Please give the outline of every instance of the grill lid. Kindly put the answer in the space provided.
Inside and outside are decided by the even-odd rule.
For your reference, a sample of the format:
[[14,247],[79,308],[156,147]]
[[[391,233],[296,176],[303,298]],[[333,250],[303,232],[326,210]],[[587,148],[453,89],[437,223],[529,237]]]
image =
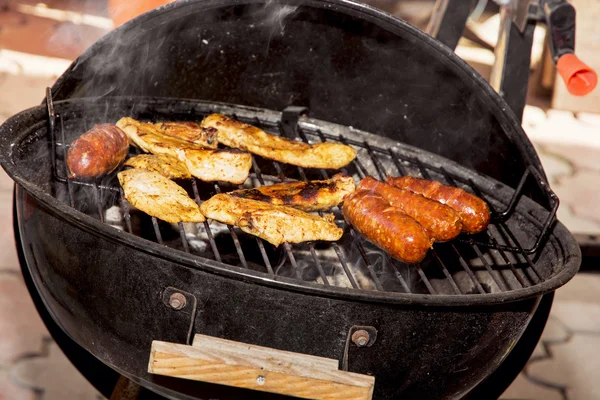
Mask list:
[[[18,183],[70,223],[112,238],[116,242],[180,262],[189,266],[259,283],[333,296],[341,296],[375,301],[404,302],[430,304],[483,304],[516,300],[549,292],[562,285],[574,275],[579,263],[579,250],[570,234],[562,224],[554,222],[558,201],[534,168],[529,168],[516,190],[441,157],[392,140],[348,127],[308,118],[301,118],[296,127],[291,110],[283,113],[256,108],[187,100],[138,98],[103,98],[62,101],[31,109],[13,117],[2,126],[1,158],[3,167]],[[96,123],[114,122],[126,115],[143,120],[201,120],[205,115],[216,112],[226,114],[275,134],[297,135],[297,139],[309,142],[338,141],[352,146],[359,152],[356,160],[343,171],[357,180],[369,174],[381,179],[387,175],[411,175],[434,179],[472,191],[486,200],[492,209],[492,223],[485,233],[473,236],[464,235],[451,242],[436,244],[421,264],[408,265],[390,257],[345,224],[339,210],[334,210],[337,224],[344,229],[344,235],[338,243],[317,242],[275,247],[235,228],[215,223],[170,225],[135,210],[125,201],[114,173],[93,183],[67,179],[64,161],[68,144]],[[244,188],[289,180],[325,179],[334,171],[301,168],[254,157],[252,173]],[[182,184],[198,203],[217,193],[232,190],[239,187],[191,180]],[[544,192],[553,206],[549,211],[522,194],[537,184]]]

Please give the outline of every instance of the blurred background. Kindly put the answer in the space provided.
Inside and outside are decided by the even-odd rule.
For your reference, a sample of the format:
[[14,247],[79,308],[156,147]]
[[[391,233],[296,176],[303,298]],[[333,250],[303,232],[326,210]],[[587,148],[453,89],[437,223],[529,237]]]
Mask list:
[[[557,292],[550,317],[541,339],[526,368],[502,397],[506,399],[600,399],[600,383],[596,377],[600,364],[600,280],[595,261],[599,255],[600,213],[600,87],[584,98],[571,95],[556,72],[548,47],[546,26],[538,25],[535,30],[523,127],[535,146],[555,191],[560,199],[559,218],[577,237],[586,256],[582,270],[571,282]],[[51,85],[77,56],[104,34],[131,18],[167,1],[63,0],[2,0],[0,7],[0,122],[18,112],[42,102],[45,88]],[[23,282],[15,250],[12,229],[0,232],[0,368],[0,399],[103,399],[68,361],[51,339],[36,311]],[[478,0],[471,14],[455,52],[486,79],[490,79],[501,20],[496,1]],[[577,10],[577,55],[591,67],[600,71],[600,2],[596,0],[570,0]],[[370,0],[365,2],[401,18],[426,31],[435,4],[434,0]],[[12,182],[0,169],[0,226],[12,226]]]

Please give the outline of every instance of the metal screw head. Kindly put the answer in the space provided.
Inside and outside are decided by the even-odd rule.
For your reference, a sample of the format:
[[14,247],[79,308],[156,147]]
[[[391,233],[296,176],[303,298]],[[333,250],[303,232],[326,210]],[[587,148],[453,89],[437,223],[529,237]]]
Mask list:
[[353,343],[357,346],[359,347],[363,347],[367,345],[369,341],[370,337],[369,333],[367,331],[363,330],[359,330],[355,332],[354,332],[351,338]]
[[176,293],[178,292],[171,294],[169,301],[169,305],[174,309],[176,310],[180,310],[184,308],[187,302],[186,297],[181,293]]
[[259,375],[256,380],[257,384],[262,386],[263,385],[264,385],[266,380],[264,375]]

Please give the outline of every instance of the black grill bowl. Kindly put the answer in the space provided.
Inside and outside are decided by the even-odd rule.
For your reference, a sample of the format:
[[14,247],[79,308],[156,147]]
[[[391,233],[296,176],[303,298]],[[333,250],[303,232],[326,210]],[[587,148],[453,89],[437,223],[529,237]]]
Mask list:
[[[50,314],[66,333],[105,364],[157,392],[180,398],[251,398],[251,393],[150,375],[146,372],[151,340],[187,343],[191,334],[198,333],[295,352],[345,360],[349,370],[376,376],[375,398],[460,398],[497,368],[522,335],[543,294],[562,286],[576,273],[581,257],[576,243],[563,225],[555,222],[539,251],[529,256],[521,254],[512,261],[531,261],[514,267],[524,274],[535,274],[530,284],[500,292],[485,288],[483,293],[452,294],[438,288],[438,294],[385,292],[325,287],[228,265],[140,238],[99,221],[93,207],[71,208],[65,185],[52,176],[52,151],[60,164],[63,147],[83,131],[68,127],[73,120],[84,126],[97,122],[113,122],[125,113],[146,119],[183,115],[177,108],[185,106],[191,116],[226,107],[215,102],[239,104],[229,110],[259,116],[276,128],[276,112],[292,104],[308,106],[314,119],[300,123],[304,130],[321,120],[336,123],[318,125],[353,132],[356,144],[363,140],[417,158],[434,172],[441,166],[461,183],[473,181],[489,202],[502,211],[527,169],[544,172],[530,143],[506,105],[481,78],[448,49],[408,25],[367,6],[345,1],[262,2],[180,1],[145,15],[108,34],[78,59],[53,87],[55,131],[66,133],[49,139],[47,106],[30,109],[8,120],[0,129],[0,162],[19,186],[16,197],[18,230],[28,270]],[[528,185],[513,217],[506,222],[516,236],[531,245],[549,213],[543,185]],[[353,326],[371,326],[377,330],[377,339],[371,347],[357,348],[346,341]],[[186,293],[188,305],[181,311],[172,310],[164,301],[172,289]],[[457,259],[446,266],[451,275],[466,267]],[[202,101],[175,101],[166,97],[188,98]],[[431,271],[423,264],[424,276]]]

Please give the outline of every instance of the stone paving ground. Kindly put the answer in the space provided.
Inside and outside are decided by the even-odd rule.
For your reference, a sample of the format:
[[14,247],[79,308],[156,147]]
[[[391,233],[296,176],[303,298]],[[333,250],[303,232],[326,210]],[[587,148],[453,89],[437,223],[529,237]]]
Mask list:
[[[97,399],[102,398],[67,360],[50,337],[35,309],[25,287],[19,268],[11,229],[2,229],[0,233],[0,400],[20,400]],[[541,341],[526,368],[502,397],[506,399],[561,400],[588,400],[600,398],[600,381],[597,377],[600,369],[600,274],[581,273],[557,292],[551,315]],[[577,114],[528,106],[524,118],[524,128],[536,146],[553,188],[561,200],[559,218],[572,232],[591,235],[600,235],[600,115]],[[39,103],[44,95],[44,91],[69,64],[67,60],[37,56],[0,48],[0,117],[0,122],[19,111]],[[0,226],[11,227],[12,181],[0,169]]]

